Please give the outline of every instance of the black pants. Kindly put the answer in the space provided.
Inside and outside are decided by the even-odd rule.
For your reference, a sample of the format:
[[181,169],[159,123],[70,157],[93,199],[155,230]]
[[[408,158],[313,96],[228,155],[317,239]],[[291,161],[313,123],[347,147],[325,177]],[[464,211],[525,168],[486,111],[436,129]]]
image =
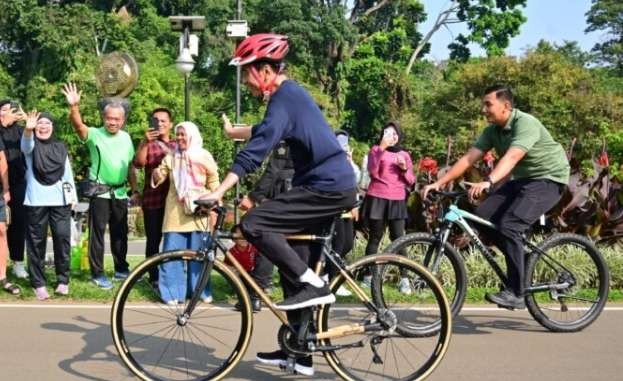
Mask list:
[[304,258],[299,257],[294,249],[287,243],[285,235],[321,230],[328,223],[341,212],[352,207],[355,203],[356,193],[354,189],[342,192],[322,192],[303,187],[296,187],[250,210],[243,218],[241,222],[241,230],[246,239],[278,267],[280,271],[294,280],[298,279],[309,267]]
[[[306,187],[296,187],[287,192],[282,193],[273,199],[269,200],[250,210],[243,218],[241,222],[241,230],[246,239],[255,246],[265,256],[277,266],[280,271],[282,285],[285,297],[295,294],[301,286],[297,279],[309,268],[313,267],[317,260],[320,252],[318,244],[306,242],[294,242],[290,245],[285,238],[285,234],[293,234],[319,231],[341,212],[352,207],[356,200],[356,190],[352,190],[341,192],[324,192],[316,191]],[[291,324],[297,324],[300,314],[300,310],[287,312],[288,318]]]
[[128,209],[126,199],[108,199],[95,197],[91,199],[89,207],[89,261],[92,276],[96,277],[104,274],[104,235],[107,223],[109,225],[111,250],[113,257],[115,271],[120,272],[128,271],[129,266],[126,260],[127,250],[128,227],[127,216]]
[[256,256],[256,261],[254,269],[250,273],[251,276],[262,289],[266,289],[270,288],[272,284],[273,264],[267,257],[263,255]]
[[[146,239],[145,257],[148,258],[160,252],[160,245],[162,238],[162,230],[165,208],[158,208],[156,209],[143,209],[143,215]],[[156,268],[150,270],[150,281],[154,282],[158,280],[158,269]]]
[[8,227],[7,234],[8,247],[10,255],[10,260],[20,262],[24,260],[25,237],[26,229],[26,212],[24,203],[26,188],[26,182],[18,184],[11,184],[10,189],[10,193],[11,199],[9,203],[9,206],[11,210],[11,222]]
[[371,219],[367,221],[369,229],[369,238],[365,253],[368,255],[372,255],[377,254],[386,226],[389,226],[390,239],[392,241],[404,235],[405,233],[405,219],[379,220]]
[[517,296],[522,296],[524,291],[525,268],[524,261],[524,249],[522,235],[539,217],[555,206],[560,199],[564,189],[564,185],[548,180],[540,180],[520,179],[507,182],[489,196],[476,210],[476,214],[490,221],[496,225],[499,231],[495,231],[485,227],[480,228],[481,232],[499,248],[506,257],[508,285]]
[[69,284],[71,220],[71,206],[46,206],[36,207],[26,206],[26,240],[28,260],[28,268],[30,275],[31,285],[35,288],[46,286],[46,280],[44,270],[46,251],[48,225],[52,233],[55,270],[58,284]]
[[[343,258],[351,251],[354,245],[354,223],[352,219],[340,219],[336,222],[334,236],[332,243],[332,249]],[[327,273],[328,273],[330,280],[338,274],[338,270],[330,260],[326,260]]]

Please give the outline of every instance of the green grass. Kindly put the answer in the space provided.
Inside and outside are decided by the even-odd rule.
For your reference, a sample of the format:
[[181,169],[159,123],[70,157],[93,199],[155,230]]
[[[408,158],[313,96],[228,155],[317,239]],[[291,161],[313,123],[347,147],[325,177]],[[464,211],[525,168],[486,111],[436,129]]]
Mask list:
[[[115,281],[113,290],[102,290],[98,288],[91,282],[89,273],[72,273],[70,281],[70,295],[66,297],[52,295],[55,285],[55,277],[53,268],[47,268],[46,272],[48,283],[48,290],[52,296],[51,301],[64,302],[111,303],[120,283]],[[480,255],[469,255],[466,262],[469,284],[467,293],[466,302],[475,304],[486,303],[483,296],[488,292],[497,291],[499,280],[488,265]],[[609,302],[623,302],[623,254],[615,247],[601,246],[600,250],[608,263],[610,272],[610,283]],[[18,284],[22,289],[22,295],[15,297],[5,292],[0,291],[0,302],[36,301],[33,291],[28,280],[17,280],[10,275],[8,270],[9,280]],[[219,299],[229,294],[224,281],[218,276],[214,276],[213,284],[214,295]],[[347,257],[348,261],[354,261],[363,255],[365,248],[365,241],[361,239],[356,239],[354,251]],[[274,288],[271,297],[275,300],[282,300],[278,277],[276,273],[273,280]],[[113,269],[111,256],[105,256],[105,267],[108,276],[112,277]],[[132,269],[142,260],[142,256],[129,256],[128,260]],[[391,299],[399,301],[401,297],[399,293],[388,290]],[[148,295],[144,293],[136,296],[137,300]],[[352,299],[339,298],[339,302],[346,302]],[[388,242],[382,242],[381,247],[385,246]]]

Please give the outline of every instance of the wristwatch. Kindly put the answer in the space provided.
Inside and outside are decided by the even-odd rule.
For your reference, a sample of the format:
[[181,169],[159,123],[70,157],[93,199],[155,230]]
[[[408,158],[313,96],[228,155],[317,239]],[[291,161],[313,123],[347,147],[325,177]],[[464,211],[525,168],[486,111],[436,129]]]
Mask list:
[[490,176],[486,176],[484,179],[485,182],[489,182],[490,186],[490,188],[493,188],[494,184],[495,183],[491,180]]

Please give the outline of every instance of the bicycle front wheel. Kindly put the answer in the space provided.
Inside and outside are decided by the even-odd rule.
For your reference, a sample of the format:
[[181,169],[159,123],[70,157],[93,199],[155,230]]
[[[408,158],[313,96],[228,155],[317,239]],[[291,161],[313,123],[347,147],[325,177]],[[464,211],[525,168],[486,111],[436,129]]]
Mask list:
[[[402,236],[389,244],[384,250],[385,253],[391,253],[403,255],[412,260],[426,267],[440,282],[450,302],[453,317],[456,317],[462,308],[466,296],[467,284],[467,274],[464,262],[461,256],[452,245],[446,242],[443,247],[443,254],[439,256],[439,252],[440,245],[436,237],[427,233],[413,233]],[[414,285],[414,291],[418,293],[418,285],[416,281]],[[436,329],[433,325],[430,329]]]
[[[341,273],[331,283],[332,292],[336,292],[341,288],[350,291],[351,296],[337,296],[336,304],[324,305],[319,311],[317,324],[319,336],[330,332],[343,332],[335,337],[321,339],[319,345],[328,349],[323,352],[329,364],[339,376],[348,381],[371,380],[421,380],[428,376],[439,364],[448,347],[451,335],[451,314],[448,301],[438,281],[422,266],[401,256],[384,254],[365,257],[349,266],[347,270],[354,281],[372,275],[371,288],[364,285],[354,287]],[[421,280],[421,288],[427,287],[428,292],[404,294],[400,292],[394,281],[402,277]],[[431,322],[439,322],[439,328],[426,337],[410,335],[406,327],[430,326]],[[381,293],[383,302],[379,302],[374,293]],[[381,276],[385,277],[382,288],[379,280]],[[355,327],[367,326],[367,330]]]
[[526,271],[527,279],[527,286],[526,306],[535,320],[549,330],[557,332],[575,332],[583,329],[592,323],[600,314],[607,300],[609,287],[609,275],[607,265],[600,252],[590,240],[585,237],[573,234],[559,234],[551,237],[538,246],[540,251],[533,251],[528,258]]
[[[245,353],[251,336],[252,326],[252,315],[247,292],[239,278],[220,261],[214,262],[210,280],[213,302],[209,303],[201,300],[189,316],[185,312],[190,299],[181,297],[179,302],[164,303],[165,295],[185,295],[190,298],[193,292],[190,282],[184,291],[178,282],[175,289],[170,289],[161,284],[158,288],[149,282],[149,274],[162,267],[179,269],[185,277],[191,268],[201,267],[204,263],[204,256],[194,251],[177,251],[159,254],[144,261],[135,268],[121,286],[114,300],[111,317],[111,325],[114,344],[124,364],[141,380],[218,380],[223,378],[237,363]],[[233,309],[236,302],[240,302],[240,310]]]

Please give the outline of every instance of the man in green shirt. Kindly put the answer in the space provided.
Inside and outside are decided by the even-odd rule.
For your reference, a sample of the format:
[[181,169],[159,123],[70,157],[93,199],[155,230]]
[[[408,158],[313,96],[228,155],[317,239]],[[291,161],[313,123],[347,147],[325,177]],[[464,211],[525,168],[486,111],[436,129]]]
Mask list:
[[64,86],[63,92],[70,107],[70,120],[80,140],[85,143],[89,151],[91,166],[89,172],[89,178],[110,187],[111,191],[92,198],[89,205],[89,260],[93,282],[102,289],[112,289],[112,284],[104,272],[104,236],[106,225],[109,225],[111,250],[115,267],[114,279],[121,280],[128,276],[129,266],[126,260],[128,227],[127,217],[128,213],[128,190],[125,182],[129,182],[134,199],[138,196],[135,173],[130,166],[134,156],[134,148],[129,134],[122,130],[126,120],[126,111],[122,104],[113,102],[106,105],[102,113],[104,127],[97,128],[89,127],[82,121],[79,109],[80,94],[75,85],[70,83]]
[[[461,157],[445,175],[434,183],[425,187],[422,192],[424,198],[432,190],[438,190],[460,176],[483,156],[486,152],[493,148],[501,159],[488,177],[481,183],[466,183],[471,186],[469,193],[470,198],[476,199],[485,191],[493,191],[477,209],[475,213],[495,223],[499,230],[497,234],[483,227],[482,232],[495,243],[504,253],[507,265],[507,288],[499,292],[485,295],[487,300],[504,308],[514,309],[525,308],[523,297],[524,291],[524,255],[522,235],[539,217],[557,204],[568,181],[570,170],[563,147],[554,140],[546,129],[536,118],[513,107],[513,96],[509,87],[497,85],[485,90],[482,105],[482,112],[490,124],[465,155]],[[511,179],[498,188],[493,190],[495,184],[510,175]]]

